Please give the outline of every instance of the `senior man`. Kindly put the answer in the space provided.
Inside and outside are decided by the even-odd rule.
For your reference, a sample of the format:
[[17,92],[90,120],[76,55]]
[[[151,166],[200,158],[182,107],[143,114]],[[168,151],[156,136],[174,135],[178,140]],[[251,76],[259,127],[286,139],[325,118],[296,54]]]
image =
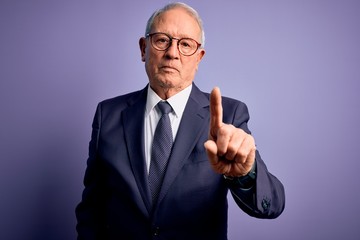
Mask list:
[[276,218],[283,212],[285,202],[284,189],[280,181],[269,173],[255,146],[255,140],[250,134],[247,124],[249,117],[246,105],[238,100],[222,97],[218,88],[214,88],[210,94],[200,91],[193,82],[199,64],[206,52],[203,47],[204,33],[200,17],[194,9],[184,3],[172,3],[157,11],[148,20],[145,36],[138,40],[149,83],[144,89],[104,101],[99,104],[94,118],[87,165],[84,181],[85,187],[81,203],[76,207],[78,239],[178,239],[185,240],[214,239],[218,240],[227,239],[227,224],[228,208],[227,197],[229,189],[238,206],[249,215],[259,218]]

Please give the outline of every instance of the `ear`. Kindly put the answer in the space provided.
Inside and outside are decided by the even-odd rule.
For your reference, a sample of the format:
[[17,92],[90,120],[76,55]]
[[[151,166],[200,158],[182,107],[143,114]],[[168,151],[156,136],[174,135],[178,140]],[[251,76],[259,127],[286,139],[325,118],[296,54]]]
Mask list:
[[200,62],[204,56],[205,54],[205,49],[201,48],[203,49],[200,49],[200,52],[198,54],[198,62]]
[[197,60],[196,70],[197,72],[198,68],[200,62],[204,56],[205,54],[205,49],[200,49],[199,53],[197,53]]
[[145,62],[145,58],[146,42],[146,38],[143,37],[139,39],[139,45],[141,53],[141,59],[144,63]]

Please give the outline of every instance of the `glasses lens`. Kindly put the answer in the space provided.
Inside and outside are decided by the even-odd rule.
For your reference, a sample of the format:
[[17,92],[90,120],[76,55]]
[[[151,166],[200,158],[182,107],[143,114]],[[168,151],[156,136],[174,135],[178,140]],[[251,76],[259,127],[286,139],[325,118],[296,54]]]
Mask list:
[[182,54],[187,55],[191,55],[197,51],[198,45],[196,41],[192,39],[188,38],[184,38],[179,41],[179,49]]
[[170,39],[167,35],[161,33],[157,33],[153,35],[152,36],[152,43],[155,48],[159,50],[166,50],[169,46],[171,40]]
[[[155,33],[150,35],[151,39],[152,46],[156,49],[160,51],[164,51],[168,49],[170,47],[171,41],[172,43],[172,38],[167,35],[163,33]],[[178,40],[178,50],[179,50],[181,54],[188,56],[193,55],[197,50],[199,46],[199,44],[193,39],[189,38],[185,38],[179,39],[173,38],[173,39]]]

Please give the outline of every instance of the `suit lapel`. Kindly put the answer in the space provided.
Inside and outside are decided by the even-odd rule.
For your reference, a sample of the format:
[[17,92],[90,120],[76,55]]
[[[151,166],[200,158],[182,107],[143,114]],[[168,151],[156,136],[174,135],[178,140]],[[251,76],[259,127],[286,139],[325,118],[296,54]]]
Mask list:
[[170,187],[172,183],[188,158],[199,139],[203,133],[208,131],[205,122],[209,121],[209,111],[207,107],[209,105],[209,101],[207,97],[194,85],[188,101],[185,108],[174,144],[174,146],[171,154],[161,190],[159,197],[158,203],[163,199]]
[[141,91],[140,96],[136,99],[129,101],[129,107],[124,111],[123,118],[123,122],[126,142],[132,170],[139,190],[143,201],[146,207],[146,214],[149,215],[151,208],[151,200],[150,192],[148,187],[148,183],[146,167],[144,149],[144,116],[146,103],[147,91],[147,87]]
[[[205,132],[209,131],[204,123],[209,121],[209,111],[207,107],[209,106],[209,100],[193,83],[193,88],[185,108],[174,144],[174,145],[162,186],[158,201],[158,203],[162,200],[168,191],[172,183],[188,158],[199,139]],[[144,150],[144,117],[147,94],[147,87],[140,92],[138,97],[133,99],[128,102],[129,106],[123,113],[123,123],[126,143],[128,151],[131,167],[140,193],[144,204],[139,203],[139,205],[145,206],[143,209],[145,214],[148,215],[151,213],[151,196],[148,184]]]

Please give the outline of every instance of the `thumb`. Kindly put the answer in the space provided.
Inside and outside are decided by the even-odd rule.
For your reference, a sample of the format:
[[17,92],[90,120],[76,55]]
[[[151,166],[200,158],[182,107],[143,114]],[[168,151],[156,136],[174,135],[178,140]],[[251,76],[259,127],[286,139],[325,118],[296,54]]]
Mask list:
[[211,163],[216,163],[218,158],[217,154],[218,150],[216,143],[212,140],[207,140],[204,144],[204,146],[206,150],[208,157]]

